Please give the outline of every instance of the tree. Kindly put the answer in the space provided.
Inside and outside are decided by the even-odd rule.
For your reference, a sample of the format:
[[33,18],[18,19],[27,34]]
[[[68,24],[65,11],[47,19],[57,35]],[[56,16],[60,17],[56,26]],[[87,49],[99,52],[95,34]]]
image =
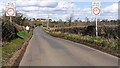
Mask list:
[[62,22],[62,19],[59,19],[59,22]]
[[120,40],[120,23],[119,26],[117,28],[117,33]]
[[89,18],[86,17],[85,20],[87,23],[90,22]]
[[22,16],[24,15],[21,13],[17,13],[15,17],[12,18],[14,23],[19,24],[17,25],[25,26],[27,18]]
[[79,22],[77,21],[79,20],[74,20],[75,23]]
[[49,19],[49,22],[52,22],[52,19]]
[[8,41],[13,39],[17,37],[17,32],[20,30],[18,29],[22,27],[19,26],[23,25],[22,26],[25,24],[26,17],[23,17],[23,14],[19,13],[17,13],[15,17],[12,17],[12,24],[10,21],[10,17],[8,17],[4,14],[2,17],[2,37],[3,41]]
[[117,29],[118,39],[119,37],[118,42],[118,49],[117,49],[120,54],[120,20],[118,20],[118,25]]
[[34,21],[37,19],[33,18]]
[[67,21],[68,21],[70,27],[72,22],[73,16],[73,14],[69,14],[71,15],[69,16]]

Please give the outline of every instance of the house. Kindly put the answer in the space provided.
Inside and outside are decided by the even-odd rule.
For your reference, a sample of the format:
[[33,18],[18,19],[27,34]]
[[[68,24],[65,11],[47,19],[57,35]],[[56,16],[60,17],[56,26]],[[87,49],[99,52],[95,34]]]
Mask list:
[[42,18],[38,20],[42,22],[47,22],[48,20],[49,19],[45,19]]

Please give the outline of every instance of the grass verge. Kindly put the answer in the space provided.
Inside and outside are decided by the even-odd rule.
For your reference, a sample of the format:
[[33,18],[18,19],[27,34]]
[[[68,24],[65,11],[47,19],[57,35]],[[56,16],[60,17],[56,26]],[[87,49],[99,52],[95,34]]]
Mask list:
[[23,39],[19,37],[7,43],[2,45],[3,46],[2,49],[2,64],[3,66],[7,64],[7,62],[8,64],[11,57],[12,57],[15,52],[21,49],[25,41],[31,37],[32,35],[32,29],[28,34],[27,32],[24,39]]

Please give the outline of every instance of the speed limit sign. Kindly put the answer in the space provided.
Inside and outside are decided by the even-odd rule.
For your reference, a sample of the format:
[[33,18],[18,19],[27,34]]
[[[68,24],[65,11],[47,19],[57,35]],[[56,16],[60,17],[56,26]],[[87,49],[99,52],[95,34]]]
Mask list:
[[6,2],[6,16],[15,16],[16,15],[15,4],[15,3],[8,2],[7,4]]
[[8,8],[7,12],[6,10],[6,15],[10,16],[14,16],[14,15],[16,11],[12,8]]
[[101,4],[100,2],[92,2],[92,13],[96,18],[96,29],[95,27],[96,31],[96,36],[98,36],[98,27],[97,22],[98,24],[97,20],[98,14],[99,16],[101,12],[100,8]]
[[93,9],[94,16],[95,15],[99,15],[100,13],[100,9],[96,7]]
[[100,7],[101,5],[101,3],[99,2],[92,2],[92,14],[95,15],[100,15],[101,11]]

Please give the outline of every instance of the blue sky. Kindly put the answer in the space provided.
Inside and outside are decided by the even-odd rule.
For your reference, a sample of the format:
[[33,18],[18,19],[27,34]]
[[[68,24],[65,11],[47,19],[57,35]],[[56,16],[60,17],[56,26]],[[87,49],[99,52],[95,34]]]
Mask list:
[[[83,20],[87,17],[91,19],[91,20],[95,18],[92,14],[91,11],[91,4],[92,0],[76,0],[72,1],[68,0],[69,1],[61,0],[62,1],[58,0],[43,0],[45,1],[41,0],[9,0],[9,1],[13,1],[16,2],[16,10],[19,12],[24,14],[24,16],[27,16],[29,18],[47,18],[49,14],[49,17],[54,20],[60,20],[58,19],[67,20],[65,19],[69,18],[70,14],[73,13],[73,15],[74,19],[78,19],[78,18],[82,20]],[[101,15],[97,17],[102,20],[103,19],[109,19],[109,20],[113,19],[117,19],[118,18],[117,14],[118,16],[118,10],[117,12],[118,8],[118,0],[108,0],[110,1],[99,0],[101,3]],[[5,3],[8,2],[8,0],[1,0],[0,3],[0,15],[4,9],[5,11]]]

